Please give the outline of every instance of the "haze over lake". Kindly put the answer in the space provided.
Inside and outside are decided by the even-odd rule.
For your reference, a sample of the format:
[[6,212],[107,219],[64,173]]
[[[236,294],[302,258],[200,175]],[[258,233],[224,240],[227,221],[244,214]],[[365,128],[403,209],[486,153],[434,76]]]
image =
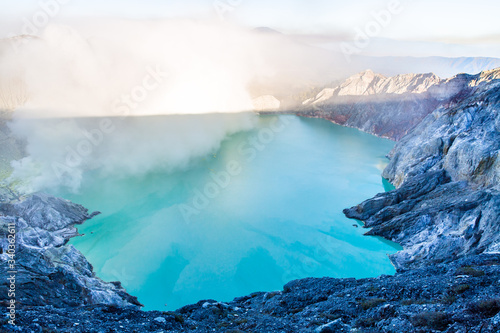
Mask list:
[[[184,169],[172,172],[159,170],[132,177],[102,175],[97,171],[84,173],[79,192],[53,191],[58,195],[103,213],[78,228],[84,236],[70,240],[93,265],[98,276],[107,281],[121,281],[129,293],[138,297],[145,309],[170,310],[205,299],[224,301],[256,291],[280,290],[290,280],[307,277],[369,277],[396,272],[386,256],[401,247],[379,238],[363,236],[366,231],[356,221],[345,218],[341,209],[352,206],[377,193],[385,191],[380,173],[387,161],[385,156],[393,146],[393,142],[366,134],[354,129],[340,127],[324,120],[299,118],[294,116],[260,116],[256,128],[229,136],[213,154],[197,160]],[[136,121],[155,122],[155,117]]]

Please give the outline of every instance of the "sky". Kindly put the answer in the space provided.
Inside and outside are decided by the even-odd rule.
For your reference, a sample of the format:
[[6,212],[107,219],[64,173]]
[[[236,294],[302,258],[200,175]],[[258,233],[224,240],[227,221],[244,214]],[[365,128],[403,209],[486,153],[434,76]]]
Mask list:
[[50,21],[56,21],[78,17],[115,17],[136,19],[167,18],[219,19],[250,27],[269,27],[287,34],[318,36],[332,40],[345,39],[353,40],[361,33],[368,31],[375,24],[383,24],[373,37],[386,41],[379,48],[387,47],[387,40],[428,42],[436,47],[436,43],[462,45],[465,55],[500,56],[500,25],[497,18],[500,7],[498,0],[420,0],[357,0],[353,1],[337,0],[168,0],[26,0],[18,1],[0,0],[0,34],[18,34],[27,20],[33,20],[34,15],[50,3],[61,3],[60,10]]

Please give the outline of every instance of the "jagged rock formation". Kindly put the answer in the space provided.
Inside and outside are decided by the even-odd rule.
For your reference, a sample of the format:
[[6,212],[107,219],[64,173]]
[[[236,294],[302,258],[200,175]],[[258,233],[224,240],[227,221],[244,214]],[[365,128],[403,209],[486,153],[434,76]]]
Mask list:
[[494,70],[472,77],[469,84],[470,90],[448,108],[440,107],[427,117],[409,134],[398,143],[390,154],[391,162],[382,174],[399,188],[395,191],[381,194],[357,206],[344,211],[347,216],[365,221],[367,227],[372,227],[368,234],[382,236],[396,241],[403,245],[404,250],[392,256],[392,260],[399,270],[442,262],[473,254],[500,252],[500,74],[500,70]]
[[[135,297],[128,295],[118,282],[106,283],[96,277],[90,264],[81,253],[71,245],[66,245],[69,239],[78,235],[75,224],[80,224],[99,213],[89,214],[87,209],[68,201],[41,194],[37,194],[19,202],[9,203],[0,203],[0,268],[2,272],[12,271],[9,267],[8,260],[12,259],[8,254],[9,245],[7,235],[11,234],[10,229],[15,228],[16,249],[15,253],[16,287],[16,301],[21,306],[41,306],[50,305],[56,307],[71,307],[94,304],[113,304],[119,306],[136,306],[140,305]],[[9,301],[8,294],[8,283],[6,279],[2,279],[0,286],[0,302],[5,305]]]
[[388,78],[380,74],[377,74],[370,70],[353,75],[340,85],[334,88],[325,88],[313,99],[304,101],[304,104],[315,104],[322,103],[336,96],[362,96],[380,94],[395,94],[414,93],[419,94],[428,91],[430,87],[439,84],[442,80],[434,74],[413,74],[399,75],[394,77]]
[[486,252],[495,253],[500,251],[500,193],[491,189],[475,190],[465,182],[452,182],[444,171],[435,171],[412,178],[395,191],[381,194],[357,206],[345,211],[346,216],[364,221],[366,227],[373,228],[366,234],[379,236],[399,242],[404,249],[390,256],[391,260],[399,270],[452,261],[464,256]]
[[461,93],[462,97],[449,107],[442,107],[434,111],[432,115],[426,118],[413,130],[411,134],[403,138],[389,155],[391,162],[388,168],[384,171],[383,176],[399,187],[409,177],[424,173],[429,170],[446,170],[455,181],[465,180],[481,186],[500,186],[500,160],[499,156],[500,144],[500,70],[493,70],[474,76],[470,76],[467,90]]
[[304,101],[303,108],[298,114],[305,116],[323,118],[344,126],[357,128],[369,133],[388,138],[398,140],[406,134],[426,116],[440,106],[446,106],[451,103],[468,89],[473,76],[462,74],[446,80],[441,79],[433,74],[412,74],[400,75],[389,78],[368,70],[352,76],[341,84],[332,88],[325,88],[313,98]]

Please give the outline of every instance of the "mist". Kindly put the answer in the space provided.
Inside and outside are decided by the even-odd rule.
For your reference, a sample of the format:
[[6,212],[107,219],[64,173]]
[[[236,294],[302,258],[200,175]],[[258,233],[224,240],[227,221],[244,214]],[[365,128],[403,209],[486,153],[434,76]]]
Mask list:
[[301,72],[306,73],[305,53],[294,52],[301,48],[281,35],[264,33],[219,22],[201,22],[185,20],[145,21],[114,20],[107,22],[80,22],[76,26],[50,25],[37,36],[22,36],[0,42],[0,109],[13,110],[9,127],[14,136],[25,142],[26,158],[12,162],[13,172],[10,179],[24,193],[62,186],[77,192],[85,172],[92,171],[121,176],[134,176],[156,171],[166,172],[187,167],[196,159],[215,152],[223,140],[233,133],[251,129],[255,123],[253,99],[270,93],[283,82],[300,81]]
[[80,21],[72,26],[51,24],[37,36],[22,36],[0,46],[0,83],[22,79],[28,99],[20,111],[32,117],[54,117],[124,115],[127,106],[126,115],[194,114],[214,112],[237,112],[253,110],[252,99],[261,95],[272,94],[292,84],[329,82],[335,70],[333,53],[300,44],[279,33],[240,27],[222,22],[181,20],[136,21],[129,20],[111,20],[107,21]]
[[201,26],[187,21],[143,22],[118,21],[111,24],[79,28],[57,25],[49,25],[38,38],[22,39],[12,44],[13,50],[8,50],[2,55],[0,72],[3,77],[22,78],[29,98],[20,111],[31,117],[79,117],[121,115],[149,115],[247,111],[252,109],[251,98],[245,88],[255,73],[248,68],[259,69],[255,64],[256,58],[251,54],[252,37],[248,34],[210,24]]
[[85,172],[95,172],[101,177],[139,177],[151,172],[170,172],[187,168],[198,159],[214,153],[219,149],[221,143],[228,135],[253,128],[256,120],[255,115],[248,113],[220,113],[199,115],[176,115],[141,117],[85,118],[38,119],[16,119],[9,124],[12,131],[27,141],[26,151],[28,156],[20,160],[12,162],[13,172],[10,178],[18,184],[17,189],[25,193],[42,190],[65,188],[76,193],[82,184]]

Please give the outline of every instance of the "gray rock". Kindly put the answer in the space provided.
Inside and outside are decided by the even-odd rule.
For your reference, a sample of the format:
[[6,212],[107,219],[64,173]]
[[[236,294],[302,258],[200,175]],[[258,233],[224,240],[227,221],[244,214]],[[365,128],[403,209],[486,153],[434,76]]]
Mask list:
[[[292,281],[286,285],[281,293],[275,293],[271,298],[264,293],[255,293],[226,303],[204,300],[172,312],[142,311],[130,307],[91,305],[72,308],[57,308],[49,306],[24,307],[19,310],[19,325],[25,331],[34,330],[36,324],[45,329],[57,324],[57,332],[154,332],[162,330],[169,332],[331,332],[429,332],[437,327],[444,328],[450,332],[497,332],[500,328],[495,311],[487,308],[496,298],[500,305],[500,293],[498,287],[500,276],[500,254],[481,254],[449,262],[405,271],[392,276],[364,279],[311,278]],[[465,272],[481,272],[484,274],[461,275]]]
[[[78,235],[75,225],[80,224],[98,214],[98,212],[89,214],[87,209],[79,205],[44,194],[35,194],[19,202],[9,203],[0,203],[0,266],[3,272],[11,271],[8,261],[10,258],[8,254],[8,236],[15,227],[16,250],[15,254],[16,286],[16,301],[25,306],[32,306],[49,305],[59,307],[77,306],[92,304],[110,304],[122,306],[136,306],[140,305],[135,297],[128,295],[119,283],[107,283],[96,277],[90,264],[81,253],[72,246],[66,244],[69,239]],[[0,285],[0,303],[8,302],[8,285],[5,279]]]
[[500,171],[498,159],[500,148],[500,70],[495,70],[471,77],[468,84],[473,91],[467,93],[447,108],[441,107],[428,116],[410,133],[401,139],[390,154],[391,161],[382,174],[398,187],[395,191],[384,193],[344,211],[347,216],[364,221],[365,227],[372,228],[367,234],[385,237],[401,244],[404,250],[392,255],[391,260],[399,270],[442,262],[473,254],[498,251],[500,240]]
[[428,171],[445,169],[453,180],[465,180],[477,186],[489,186],[498,187],[500,183],[500,161],[499,157],[500,145],[500,117],[499,102],[500,70],[493,70],[472,77],[468,86],[473,86],[461,93],[462,96],[449,105],[437,109],[413,129],[411,133],[400,140],[389,155],[391,161],[382,175],[398,187],[409,178]]

